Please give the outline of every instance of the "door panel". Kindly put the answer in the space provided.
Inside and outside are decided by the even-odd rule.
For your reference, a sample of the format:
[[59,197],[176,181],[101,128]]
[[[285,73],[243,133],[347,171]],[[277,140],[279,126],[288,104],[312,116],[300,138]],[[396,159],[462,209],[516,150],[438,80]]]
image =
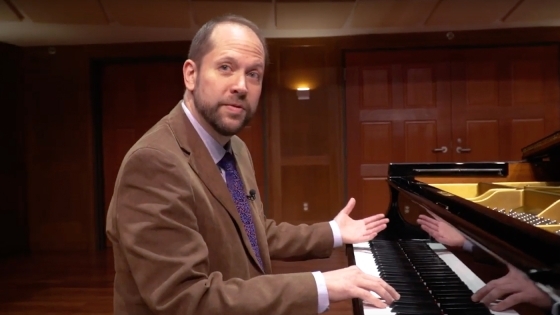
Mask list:
[[[558,112],[559,108],[557,46],[547,47],[517,47],[472,49],[457,51],[452,55],[452,112],[454,160],[458,162],[492,161],[501,160],[519,160],[521,156],[521,148],[559,128],[560,122]],[[468,149],[458,151],[459,147]]]
[[482,161],[496,161],[500,155],[500,151],[499,124],[498,120],[470,120],[466,122],[466,134],[465,138],[457,138],[454,152],[457,161],[473,162]]
[[387,165],[391,162],[423,162],[448,160],[449,152],[436,149],[443,147],[448,147],[450,143],[449,123],[450,117],[450,65],[446,58],[447,52],[431,51],[400,52],[396,51],[384,52],[353,52],[346,55],[347,140],[348,156],[347,168],[349,197],[356,197],[357,203],[352,216],[359,217],[373,213],[385,213],[389,205],[388,188],[386,183]]

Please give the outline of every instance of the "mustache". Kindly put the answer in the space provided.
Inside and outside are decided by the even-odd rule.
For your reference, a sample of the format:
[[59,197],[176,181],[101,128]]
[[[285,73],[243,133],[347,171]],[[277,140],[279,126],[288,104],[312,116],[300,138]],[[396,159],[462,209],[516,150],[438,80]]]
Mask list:
[[231,100],[223,101],[219,103],[219,106],[234,105],[242,107],[242,108],[247,109],[249,108],[249,104],[245,101],[237,99],[238,100]]

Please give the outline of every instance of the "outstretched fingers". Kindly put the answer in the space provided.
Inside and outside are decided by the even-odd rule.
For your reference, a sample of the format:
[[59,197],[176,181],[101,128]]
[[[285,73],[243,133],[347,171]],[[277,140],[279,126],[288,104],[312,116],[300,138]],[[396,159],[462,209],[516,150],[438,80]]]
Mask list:
[[441,235],[439,234],[438,229],[435,229],[427,225],[421,225],[420,228],[437,240],[440,239]]
[[390,219],[384,218],[382,216],[374,220],[368,221],[365,219],[364,218],[364,222],[366,225],[366,230],[370,231],[373,230],[377,231],[378,232],[384,229],[388,223]]
[[364,218],[363,220],[368,226],[371,223],[384,219],[384,214],[377,214],[372,216]]
[[424,226],[430,229],[431,230],[438,230],[438,222],[435,220],[421,214],[417,220],[417,224],[418,223],[422,226]]

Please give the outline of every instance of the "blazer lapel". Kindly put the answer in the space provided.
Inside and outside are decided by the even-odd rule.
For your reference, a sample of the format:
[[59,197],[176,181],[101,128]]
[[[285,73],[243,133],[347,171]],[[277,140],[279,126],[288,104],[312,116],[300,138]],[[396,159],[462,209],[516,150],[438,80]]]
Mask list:
[[170,112],[170,125],[177,140],[182,149],[190,155],[189,162],[190,165],[210,192],[222,205],[227,211],[240,232],[245,248],[250,254],[256,266],[264,273],[264,271],[259,265],[249,240],[244,230],[244,226],[230,192],[220,172],[219,168],[214,162],[207,148],[183,110],[181,102]]

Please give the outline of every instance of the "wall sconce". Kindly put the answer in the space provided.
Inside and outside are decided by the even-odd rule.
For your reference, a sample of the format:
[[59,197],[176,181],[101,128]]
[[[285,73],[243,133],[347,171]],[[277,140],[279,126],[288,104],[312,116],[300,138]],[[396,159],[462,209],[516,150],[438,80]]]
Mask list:
[[298,100],[309,100],[310,98],[310,89],[307,87],[303,88],[297,88],[297,92],[296,90]]

